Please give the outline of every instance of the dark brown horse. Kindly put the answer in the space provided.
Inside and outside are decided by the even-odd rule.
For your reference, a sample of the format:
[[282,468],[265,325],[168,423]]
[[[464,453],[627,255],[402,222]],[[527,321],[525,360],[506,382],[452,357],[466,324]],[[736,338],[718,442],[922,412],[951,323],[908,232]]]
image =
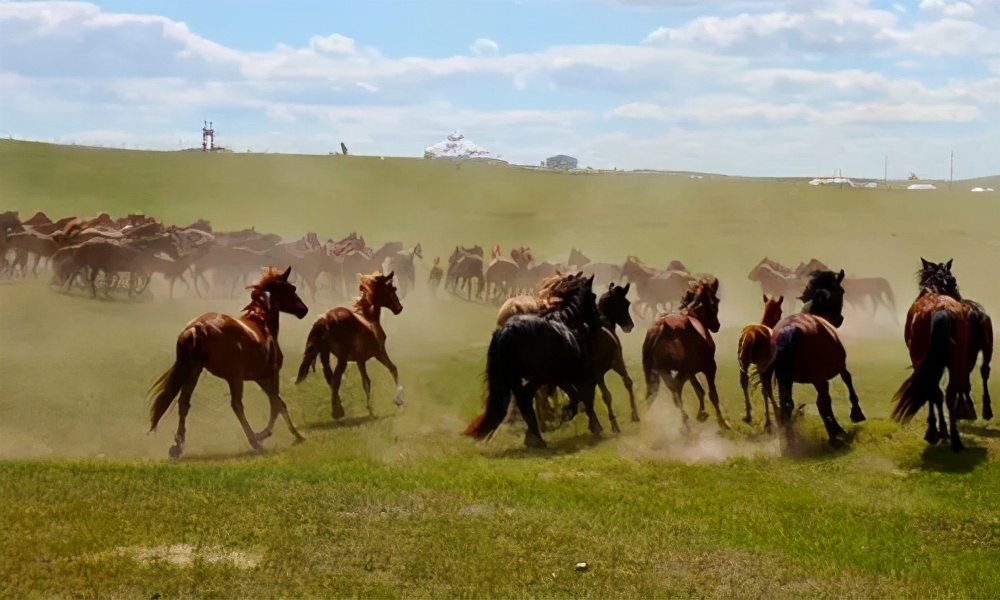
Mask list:
[[799,298],[804,304],[801,312],[784,318],[771,329],[771,358],[767,368],[760,372],[760,380],[763,384],[765,397],[769,396],[772,375],[777,382],[779,399],[778,422],[785,433],[786,441],[790,441],[794,401],[792,395],[793,383],[811,383],[817,391],[816,405],[828,433],[830,444],[837,449],[843,445],[846,433],[836,420],[832,408],[832,398],[829,392],[829,380],[838,375],[847,387],[852,408],[850,418],[854,424],[865,420],[853,383],[852,377],[846,366],[846,351],[836,331],[842,325],[844,292],[842,285],[844,274],[842,270],[837,273],[830,271],[814,271]]
[[[934,444],[950,434],[951,449],[957,452],[964,449],[956,422],[961,419],[976,419],[971,403],[970,330],[968,308],[962,302],[956,279],[951,271],[952,260],[935,264],[921,258],[922,267],[918,273],[919,293],[907,312],[904,330],[904,339],[908,347],[913,371],[893,397],[893,419],[901,423],[907,423],[925,403],[929,404],[928,426],[925,436],[927,443]],[[947,369],[948,382],[943,399],[939,382]],[[944,420],[944,404],[948,408],[950,427]],[[937,424],[934,413],[935,407],[938,412]]]
[[[398,370],[389,357],[385,348],[386,334],[380,323],[381,308],[386,307],[397,316],[403,309],[392,281],[394,273],[384,274],[377,272],[368,275],[359,275],[360,296],[354,301],[353,310],[343,307],[337,307],[318,318],[312,327],[308,336],[303,358],[295,381],[296,385],[304,380],[318,357],[321,361],[325,378],[331,389],[331,416],[336,421],[345,416],[339,392],[343,375],[349,362],[356,362],[361,376],[369,416],[375,416],[371,400],[371,381],[367,373],[366,362],[373,358],[384,365],[390,371],[396,386],[397,395],[394,401],[397,407],[403,405],[402,388],[399,384]],[[330,362],[331,353],[337,360],[336,366],[331,371]]]
[[570,276],[562,279],[552,291],[553,298],[559,298],[538,314],[520,314],[512,317],[493,332],[487,353],[485,380],[486,394],[484,411],[469,424],[463,434],[480,440],[488,437],[500,426],[508,412],[510,398],[512,393],[527,427],[524,443],[529,447],[541,448],[547,446],[541,435],[533,405],[534,393],[543,385],[558,386],[570,393],[570,402],[583,401],[593,435],[599,435],[601,427],[593,407],[594,395],[597,382],[590,361],[594,339],[603,330],[592,289],[593,278]]
[[[279,373],[284,359],[278,341],[280,312],[290,313],[301,320],[309,311],[297,294],[295,286],[287,282],[291,267],[281,272],[269,266],[257,282],[251,286],[251,300],[239,318],[215,312],[206,313],[188,323],[177,338],[175,363],[153,383],[150,392],[154,397],[150,411],[151,431],[155,430],[161,418],[179,394],[179,422],[174,444],[168,454],[174,459],[181,455],[185,441],[185,423],[194,389],[203,370],[228,382],[231,396],[231,405],[251,446],[258,452],[264,452],[261,442],[270,436],[278,414],[282,415],[289,429],[298,442],[304,440],[292,423],[285,403],[279,394]],[[242,400],[244,381],[255,381],[267,395],[270,403],[270,418],[264,430],[255,434],[246,419]]]
[[972,300],[962,299],[969,312],[970,328],[970,350],[969,365],[970,371],[974,368],[977,355],[982,352],[982,361],[980,371],[982,379],[983,392],[982,405],[982,419],[988,421],[994,418],[988,384],[991,369],[990,365],[993,353],[994,343],[994,337],[992,321],[982,305]]
[[[748,324],[743,328],[738,342],[737,357],[740,370],[740,383],[744,394],[746,414],[743,421],[748,424],[752,423],[752,412],[750,400],[749,387],[750,380],[749,369],[752,366],[759,372],[766,368],[770,358],[770,344],[772,329],[781,319],[783,296],[771,297],[764,293],[763,298],[764,305],[763,314],[759,323]],[[777,415],[777,408],[773,396],[768,388],[768,395],[764,396],[765,420],[765,430],[771,430],[770,406],[773,406]]]
[[720,427],[729,429],[730,425],[721,412],[715,380],[717,365],[715,357],[716,346],[711,334],[719,331],[719,280],[713,277],[706,276],[693,281],[681,300],[680,311],[658,318],[648,329],[642,347],[642,360],[647,389],[647,404],[652,404],[658,392],[661,380],[666,384],[672,395],[675,404],[682,414],[684,427],[689,429],[688,416],[683,407],[681,392],[685,383],[690,381],[699,400],[698,420],[704,422],[708,417],[704,402],[705,392],[695,376],[703,372],[708,385],[709,397],[715,409]]

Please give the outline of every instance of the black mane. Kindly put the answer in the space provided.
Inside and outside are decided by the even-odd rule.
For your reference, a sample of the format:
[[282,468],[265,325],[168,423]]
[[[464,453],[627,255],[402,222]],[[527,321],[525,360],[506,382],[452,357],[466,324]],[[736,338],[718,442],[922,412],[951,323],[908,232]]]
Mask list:
[[962,300],[961,294],[956,279],[950,270],[949,266],[945,263],[932,263],[922,260],[923,264],[921,268],[916,273],[921,293],[930,292],[948,296],[960,301]]
[[828,291],[836,289],[841,286],[838,280],[839,273],[829,270],[816,270],[809,273],[810,279],[799,298],[804,303],[816,298],[817,293],[821,291]]

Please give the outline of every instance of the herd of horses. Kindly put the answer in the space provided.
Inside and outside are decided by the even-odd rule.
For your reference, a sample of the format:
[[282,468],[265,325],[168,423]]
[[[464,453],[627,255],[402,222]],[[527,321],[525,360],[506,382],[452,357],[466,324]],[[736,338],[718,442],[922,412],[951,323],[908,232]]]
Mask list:
[[[248,286],[251,299],[240,316],[209,312],[189,322],[177,337],[175,362],[151,387],[150,427],[153,431],[176,399],[180,416],[170,457],[182,455],[192,394],[203,371],[228,381],[231,404],[252,448],[261,452],[280,414],[296,440],[303,441],[280,394],[279,374],[284,360],[278,339],[281,312],[303,319],[310,312],[297,290],[303,284],[315,302],[319,275],[329,274],[335,296],[345,297],[356,279],[359,294],[351,306],[338,305],[314,321],[294,383],[302,382],[319,362],[331,392],[331,417],[337,421],[345,416],[339,388],[349,362],[358,365],[370,415],[374,413],[366,364],[373,358],[388,368],[396,385],[395,405],[404,405],[398,370],[386,352],[386,333],[380,322],[383,307],[398,316],[404,310],[400,298],[415,288],[414,258],[422,258],[420,243],[406,251],[398,241],[374,250],[353,232],[339,241],[322,243],[313,232],[294,242],[254,231],[214,232],[205,220],[186,227],[166,226],[147,216],[48,219],[42,212],[23,222],[10,212],[0,215],[0,272],[7,276],[27,276],[29,258],[34,257],[32,274],[37,277],[40,261],[48,260],[54,284],[67,288],[79,280],[96,296],[96,277],[104,272],[106,291],[125,284],[130,295],[142,292],[153,273],[161,273],[171,286],[191,275],[196,293],[210,271],[234,290],[262,269],[264,273]],[[657,271],[631,255],[623,265],[592,262],[575,248],[564,265],[535,261],[529,248],[515,248],[507,258],[496,245],[487,264],[481,247],[456,246],[444,271],[436,258],[427,283],[432,294],[443,281],[448,291],[500,305],[486,357],[484,410],[462,433],[478,440],[491,436],[506,419],[520,417],[526,423],[525,446],[544,447],[543,426],[554,417],[552,401],[560,389],[568,398],[558,422],[576,417],[581,404],[595,436],[603,430],[594,408],[596,389],[600,387],[613,432],[620,431],[604,377],[611,369],[621,377],[630,397],[632,421],[639,421],[632,381],[625,367],[618,330],[628,334],[634,327],[633,315],[654,314],[641,346],[647,405],[653,403],[663,383],[689,429],[681,391],[689,381],[699,401],[698,421],[708,420],[702,375],[720,427],[731,427],[718,404],[716,345],[711,334],[719,332],[719,279],[691,273],[678,260]],[[750,386],[762,389],[766,429],[771,430],[771,407],[786,443],[793,443],[792,423],[796,414],[792,385],[811,384],[817,392],[816,405],[833,447],[844,445],[845,432],[833,414],[828,382],[839,376],[849,391],[852,423],[865,421],[839,334],[845,304],[896,309],[892,290],[883,278],[849,278],[814,259],[792,270],[765,257],[747,276],[762,285],[764,306],[761,321],[744,326],[736,350],[748,424],[752,422]],[[934,263],[921,259],[917,295],[907,313],[903,334],[914,371],[894,395],[892,417],[903,424],[928,405],[927,443],[949,439],[952,450],[963,449],[957,421],[977,419],[971,392],[972,372],[981,353],[982,418],[993,419],[988,383],[993,346],[992,322],[981,304],[962,297],[950,261]],[[270,399],[270,418],[265,429],[254,433],[246,419],[242,405],[243,386],[255,381]],[[799,310],[783,316],[783,301]],[[939,383],[947,370],[949,380],[943,393]]]
[[[318,291],[325,286],[336,300],[349,299],[356,277],[375,271],[395,271],[401,298],[416,289],[416,259],[424,259],[421,243],[406,249],[401,241],[388,242],[377,248],[367,246],[364,237],[352,232],[338,240],[321,241],[314,231],[288,242],[277,234],[258,232],[253,228],[236,231],[216,231],[204,219],[186,226],[166,225],[151,217],[134,213],[114,220],[107,212],[93,217],[65,217],[54,221],[40,211],[23,222],[15,210],[0,214],[0,278],[39,277],[39,268],[49,266],[54,284],[64,291],[76,286],[98,296],[97,276],[104,274],[104,295],[118,290],[132,296],[143,294],[154,274],[161,276],[168,285],[171,299],[178,282],[199,297],[212,291],[213,284],[231,298],[263,268],[275,264],[292,265],[294,282],[304,287],[315,303]],[[511,297],[532,293],[537,285],[559,272],[581,272],[595,277],[595,286],[631,282],[635,301],[632,308],[636,318],[649,318],[676,307],[696,277],[677,259],[661,269],[649,266],[636,256],[628,256],[622,264],[593,261],[576,248],[571,249],[565,262],[537,261],[530,247],[511,248],[506,256],[498,245],[491,247],[491,258],[487,263],[482,246],[458,246],[454,248],[444,269],[439,258],[435,258],[426,284],[433,295],[441,285],[455,296],[499,305]],[[758,283],[765,294],[786,297],[792,309],[805,286],[809,272],[828,268],[815,258],[793,269],[765,257],[748,273],[748,279]],[[875,315],[881,306],[895,317],[896,307],[892,289],[884,278],[848,277],[843,282],[846,303]]]

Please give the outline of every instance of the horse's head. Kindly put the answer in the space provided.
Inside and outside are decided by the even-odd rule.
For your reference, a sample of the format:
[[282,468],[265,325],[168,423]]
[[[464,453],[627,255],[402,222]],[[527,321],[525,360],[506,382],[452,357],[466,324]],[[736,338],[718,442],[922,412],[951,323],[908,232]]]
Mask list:
[[763,314],[761,322],[765,326],[773,328],[781,319],[782,315],[782,309],[783,295],[769,298],[767,294],[763,294],[764,308]]
[[625,333],[629,333],[634,328],[634,323],[630,313],[630,302],[627,297],[631,284],[627,283],[624,287],[611,283],[608,289],[600,298],[597,303],[599,312],[612,326],[620,326]]
[[710,331],[714,333],[718,332],[721,326],[718,315],[720,301],[718,297],[719,281],[716,277],[704,276],[690,282],[689,286],[682,299],[681,308],[696,318]]
[[921,290],[925,290],[961,300],[961,296],[956,278],[951,271],[953,259],[949,259],[946,263],[933,263],[921,257],[921,269],[918,273],[918,279]]
[[296,286],[288,281],[291,270],[290,265],[283,273],[272,267],[266,268],[260,279],[254,284],[248,287],[251,291],[252,302],[261,305],[266,313],[270,313],[274,311],[289,313],[300,319],[304,318],[308,312],[308,308],[297,294]]
[[402,305],[397,295],[397,289],[393,283],[394,272],[391,271],[387,274],[377,272],[367,275],[359,275],[359,287],[361,294],[357,304],[360,308],[366,304],[374,309],[376,314],[381,307],[386,307],[395,315],[400,314],[403,309]]
[[799,298],[804,304],[802,313],[813,314],[822,317],[838,328],[842,325],[844,318],[842,314],[844,298],[844,291],[842,284],[845,274],[843,270],[836,272],[829,270],[816,270],[809,274],[810,279]]
[[768,260],[766,256],[748,273],[748,280],[757,282],[761,280],[761,274],[763,270],[767,269],[768,265]]

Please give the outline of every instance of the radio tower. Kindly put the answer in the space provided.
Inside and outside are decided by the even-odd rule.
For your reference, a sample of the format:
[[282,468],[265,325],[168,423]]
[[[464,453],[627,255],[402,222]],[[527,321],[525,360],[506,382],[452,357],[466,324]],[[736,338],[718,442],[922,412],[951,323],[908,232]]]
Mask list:
[[214,130],[212,126],[212,122],[204,122],[202,133],[203,135],[203,140],[202,147],[203,151],[209,150],[213,151],[215,150],[214,139]]

